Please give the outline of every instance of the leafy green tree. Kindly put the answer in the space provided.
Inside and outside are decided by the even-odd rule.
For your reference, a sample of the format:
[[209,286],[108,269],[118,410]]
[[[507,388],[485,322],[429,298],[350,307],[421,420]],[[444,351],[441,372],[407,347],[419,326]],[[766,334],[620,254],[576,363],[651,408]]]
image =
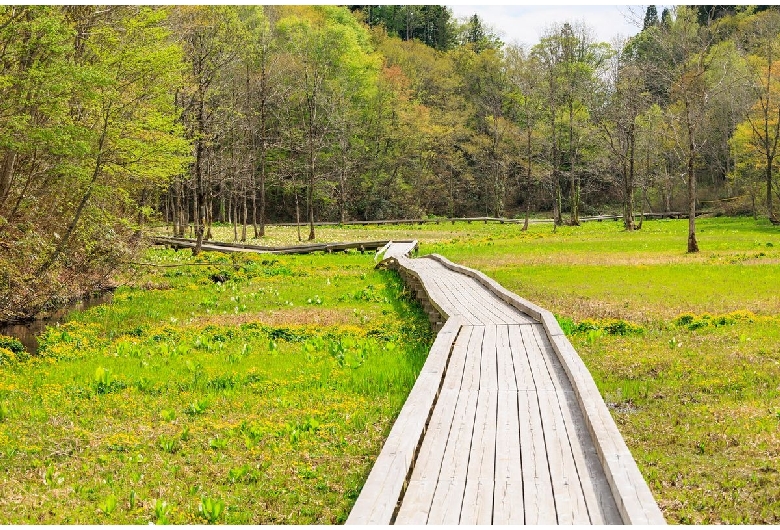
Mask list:
[[503,46],[503,42],[488,28],[485,25],[481,18],[475,13],[461,26],[459,39],[461,44],[469,46],[477,53],[490,49],[497,50]]
[[638,129],[639,118],[650,105],[649,94],[644,91],[643,73],[639,63],[626,59],[625,54],[616,54],[610,77],[610,85],[606,90],[601,112],[596,115],[596,120],[600,126],[621,181],[620,189],[623,205],[623,220],[626,230],[631,231],[635,230],[634,209],[634,198],[636,178]]
[[2,26],[2,38],[9,39],[3,69],[4,105],[9,117],[1,140],[4,150],[3,202],[0,245],[10,251],[3,258],[3,268],[7,273],[0,298],[0,310],[4,317],[30,315],[55,296],[70,297],[101,286],[133,250],[138,240],[133,220],[142,209],[145,194],[164,186],[171,176],[181,172],[188,161],[189,146],[176,123],[173,94],[181,84],[181,54],[165,27],[167,9],[77,6],[16,8],[5,11],[9,24]]
[[235,8],[227,6],[179,6],[174,10],[172,22],[182,37],[182,46],[188,69],[187,85],[179,94],[179,104],[182,109],[188,133],[194,143],[194,158],[193,175],[195,194],[195,223],[196,243],[192,254],[199,254],[207,226],[210,209],[207,204],[208,183],[205,175],[207,150],[215,134],[212,121],[218,107],[213,105],[217,94],[221,91],[220,77],[224,69],[238,60],[241,48],[241,29]]
[[416,39],[428,46],[437,50],[444,51],[451,49],[455,44],[457,28],[450,9],[441,5],[379,5],[375,6],[349,6],[352,11],[360,12],[370,27],[383,26],[391,36],[396,36],[405,41]]
[[670,96],[671,104],[667,109],[667,115],[685,171],[687,185],[689,222],[687,252],[694,253],[699,251],[695,227],[697,192],[697,165],[705,140],[705,133],[708,123],[708,103],[714,95],[728,90],[731,80],[728,72],[714,69],[720,48],[713,48],[718,27],[718,23],[702,26],[697,23],[695,10],[683,6],[675,9],[676,17],[670,28],[659,34],[664,37],[659,42],[671,67],[666,73],[670,80]]
[[80,94],[78,115],[74,123],[84,150],[80,164],[70,167],[70,173],[75,179],[71,189],[79,191],[68,225],[51,253],[37,271],[42,274],[65,252],[93,196],[111,197],[115,184],[122,183],[127,190],[128,184],[163,180],[179,172],[186,159],[187,145],[181,138],[174,121],[172,90],[181,83],[181,57],[179,48],[172,44],[164,44],[167,31],[163,26],[167,13],[163,10],[141,8],[132,13],[94,28],[87,42],[79,74],[89,81]]
[[738,126],[734,136],[734,143],[741,145],[744,153],[747,147],[762,159],[758,167],[763,166],[765,190],[765,204],[769,218],[774,222],[779,222],[773,205],[774,186],[774,170],[780,139],[780,15],[775,9],[757,14],[751,21],[747,33],[753,53],[748,59],[750,66],[750,83],[755,99],[755,103],[747,114],[744,122]]
[[359,100],[379,65],[371,55],[370,39],[367,33],[345,9],[322,6],[313,8],[302,8],[281,19],[277,25],[288,66],[289,103],[293,111],[288,133],[296,136],[302,144],[300,151],[305,169],[307,220],[309,224],[309,240],[315,239],[314,219],[315,215],[315,190],[319,182],[325,179],[327,163],[335,147],[333,139],[336,113],[340,111],[338,103],[345,103],[344,95],[349,94]]
[[557,224],[562,224],[562,189],[560,180],[562,167],[568,167],[569,200],[572,224],[579,224],[581,182],[577,167],[578,163],[578,151],[583,136],[579,133],[585,130],[588,120],[588,98],[594,93],[599,81],[599,76],[612,52],[611,47],[603,43],[594,43],[586,26],[566,24],[551,28],[532,51],[542,67],[547,87],[547,112],[551,134],[550,143],[550,159],[555,198],[554,215]]
[[529,223],[534,185],[534,161],[538,156],[538,139],[534,142],[535,132],[539,123],[543,116],[544,100],[542,92],[543,86],[543,77],[541,73],[541,67],[536,58],[523,48],[513,46],[509,46],[506,51],[507,72],[508,80],[511,85],[509,96],[509,104],[515,121],[525,134],[525,177],[524,181],[525,201],[525,220],[522,230],[527,231]]

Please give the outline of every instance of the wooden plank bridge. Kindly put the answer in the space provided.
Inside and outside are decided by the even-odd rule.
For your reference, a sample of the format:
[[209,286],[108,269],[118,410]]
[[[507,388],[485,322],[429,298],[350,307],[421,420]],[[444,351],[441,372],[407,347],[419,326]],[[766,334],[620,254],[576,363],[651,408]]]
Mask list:
[[351,524],[665,524],[664,518],[616,427],[590,375],[551,313],[518,297],[484,275],[435,255],[416,259],[407,258],[417,242],[388,243],[382,264],[398,271],[422,301],[438,334],[427,360],[346,522]]

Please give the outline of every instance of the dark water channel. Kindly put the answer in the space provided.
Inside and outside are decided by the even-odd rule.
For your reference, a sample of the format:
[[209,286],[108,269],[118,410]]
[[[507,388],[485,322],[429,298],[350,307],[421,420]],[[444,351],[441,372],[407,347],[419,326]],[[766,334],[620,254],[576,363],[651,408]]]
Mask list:
[[66,321],[69,314],[73,311],[82,311],[98,305],[111,303],[113,296],[113,292],[107,292],[96,296],[90,297],[67,305],[49,314],[26,322],[0,324],[0,335],[5,335],[17,338],[24,346],[29,353],[36,353],[38,346],[38,342],[37,337],[45,330],[46,326],[52,325]]

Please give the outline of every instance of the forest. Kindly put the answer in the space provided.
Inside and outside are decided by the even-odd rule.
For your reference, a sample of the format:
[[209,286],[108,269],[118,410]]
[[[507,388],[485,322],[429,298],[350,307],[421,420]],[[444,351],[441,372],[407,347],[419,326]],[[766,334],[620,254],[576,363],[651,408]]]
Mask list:
[[176,235],[207,239],[216,223],[232,223],[236,239],[263,238],[266,223],[295,222],[308,225],[304,237],[316,239],[315,222],[485,215],[500,217],[552,216],[555,223],[577,225],[582,215],[619,211],[628,232],[642,227],[642,212],[682,212],[689,216],[688,252],[697,252],[696,211],[762,216],[776,223],[780,187],[774,174],[780,129],[780,9],[754,6],[680,6],[660,12],[648,5],[638,35],[621,42],[597,42],[588,26],[566,21],[545,29],[540,42],[532,47],[505,44],[476,16],[459,21],[443,6],[0,6],[0,322],[28,317],[60,301],[103,287],[144,245],[144,226],[168,224]]

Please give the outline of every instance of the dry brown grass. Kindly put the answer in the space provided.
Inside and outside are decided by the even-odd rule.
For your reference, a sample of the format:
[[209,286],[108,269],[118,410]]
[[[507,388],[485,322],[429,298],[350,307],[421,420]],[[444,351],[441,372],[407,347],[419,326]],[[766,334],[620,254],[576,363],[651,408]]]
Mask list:
[[192,321],[193,325],[203,325],[210,324],[222,326],[237,326],[242,324],[256,322],[271,326],[313,325],[326,327],[330,326],[355,325],[362,323],[365,318],[364,314],[358,315],[351,311],[340,309],[312,307],[295,307],[284,309],[276,309],[250,313],[215,315],[202,315]]

